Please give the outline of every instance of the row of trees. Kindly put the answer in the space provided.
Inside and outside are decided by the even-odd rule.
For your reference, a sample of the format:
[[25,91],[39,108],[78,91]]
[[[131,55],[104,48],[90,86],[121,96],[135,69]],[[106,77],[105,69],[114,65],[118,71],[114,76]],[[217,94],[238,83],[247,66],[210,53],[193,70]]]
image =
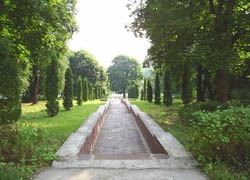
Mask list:
[[[62,94],[63,98],[63,105],[66,110],[70,110],[73,106],[73,102],[74,96],[76,96],[78,105],[81,105],[83,100],[85,102],[89,100],[100,99],[106,92],[102,85],[107,85],[107,79],[106,74],[97,62],[92,55],[85,51],[79,51],[72,54],[69,58],[70,65],[67,69],[65,74],[65,78],[64,89]],[[61,70],[56,61],[52,61],[52,62],[47,71],[46,85],[45,88],[47,104],[46,104],[48,116],[54,116],[58,114],[59,108],[59,104],[57,100],[59,92],[59,75],[58,71]],[[94,85],[87,79],[92,78],[92,82],[95,83]],[[86,71],[90,69],[94,71]],[[78,76],[76,80],[77,74]]]
[[149,38],[152,45],[148,52],[149,56],[145,63],[152,63],[155,69],[163,74],[168,69],[175,84],[182,84],[182,98],[184,103],[189,103],[192,99],[192,87],[196,82],[197,100],[203,102],[207,98],[223,102],[227,101],[230,97],[232,90],[238,88],[250,88],[247,71],[249,73],[249,45],[250,41],[249,37],[250,25],[249,18],[250,14],[249,11],[250,5],[249,1],[245,0],[240,1],[232,0],[194,1],[196,0],[187,1],[165,0],[155,1],[149,0],[139,1],[131,1],[129,8],[131,9],[134,20],[130,27],[133,32],[139,36],[145,36]]
[[77,29],[74,17],[76,0],[68,0],[46,1],[38,0],[34,1],[24,0],[17,0],[9,1],[0,1],[0,55],[1,59],[0,72],[0,115],[1,123],[18,119],[21,113],[21,102],[20,95],[28,89],[30,99],[33,103],[37,103],[39,88],[39,79],[43,78],[43,86],[45,86],[46,70],[51,61],[62,59],[66,50],[66,43],[67,41]]
[[74,17],[76,13],[75,5],[77,0],[67,0],[45,1],[39,0],[35,1],[24,0],[0,1],[0,56],[1,60],[0,69],[0,118],[1,124],[10,121],[15,121],[21,116],[21,102],[31,102],[35,105],[39,99],[48,100],[47,107],[49,116],[57,115],[58,107],[58,103],[56,100],[59,94],[64,94],[65,73],[68,67],[72,69],[74,97],[76,94],[76,80],[79,75],[88,79],[90,83],[88,87],[93,89],[96,85],[105,87],[103,91],[107,92],[106,84],[107,76],[103,68],[97,62],[93,56],[84,51],[79,51],[74,53],[67,51],[67,41],[77,29]]
[[[171,75],[169,70],[166,70],[164,75],[163,78],[164,79],[160,78],[160,75],[157,71],[155,78],[150,77],[153,79],[154,79],[154,89],[151,84],[151,79],[147,78],[149,79],[144,78],[144,81],[143,88],[141,91],[141,100],[147,100],[148,102],[152,102],[154,98],[154,103],[158,105],[161,104],[161,95],[163,92],[163,103],[167,106],[173,105],[172,104],[173,98],[171,82]],[[163,91],[161,94],[161,85],[160,81],[163,80]],[[153,93],[153,89],[154,91],[154,96]]]

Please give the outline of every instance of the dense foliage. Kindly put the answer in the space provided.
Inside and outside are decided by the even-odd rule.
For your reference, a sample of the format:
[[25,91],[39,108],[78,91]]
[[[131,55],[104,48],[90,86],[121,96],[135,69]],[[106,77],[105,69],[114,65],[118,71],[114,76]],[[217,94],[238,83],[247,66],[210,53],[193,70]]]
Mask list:
[[52,117],[57,115],[57,114],[59,110],[59,102],[57,101],[58,93],[58,64],[56,58],[54,57],[51,62],[51,63],[48,68],[47,71],[46,85],[46,89],[45,90],[47,103],[46,104],[47,109],[46,109],[48,116]]
[[[39,101],[38,104],[30,106],[30,103],[22,103],[22,115],[19,122],[5,125],[0,125],[0,180],[19,180],[34,179],[35,173],[39,172],[42,167],[50,166],[53,160],[58,160],[56,153],[65,140],[74,132],[75,132],[89,115],[97,110],[97,108],[104,102],[97,101],[91,102],[87,102],[82,106],[76,106],[69,111],[64,111],[62,107],[60,107],[60,114],[51,118],[47,117],[44,104],[47,102]],[[70,120],[74,116],[74,121]]]
[[171,73],[169,69],[166,69],[164,75],[164,89],[163,93],[164,97],[163,96],[163,101],[166,106],[168,106],[172,105],[173,100],[172,93],[172,88],[171,77]]
[[122,93],[123,95],[123,97],[125,97],[126,91],[129,85],[136,83],[137,83],[137,81],[142,79],[141,67],[138,61],[132,58],[122,55],[115,57],[112,62],[112,64],[107,70],[110,83],[110,89],[118,93]]
[[143,100],[147,100],[147,80],[148,79],[144,78],[143,91],[144,92],[143,96]]
[[70,68],[68,68],[65,74],[65,84],[63,94],[63,105],[65,109],[66,110],[70,110],[73,106],[73,76],[72,72]]
[[190,103],[192,100],[192,86],[190,65],[188,63],[184,63],[183,69],[182,84],[182,97],[181,95],[183,103],[186,104]]
[[88,99],[89,101],[89,83],[87,78],[85,77],[83,80],[83,100],[85,103]]
[[158,71],[156,74],[155,83],[155,94],[154,98],[155,100],[155,104],[161,104],[161,99],[160,84],[160,79]]
[[11,51],[11,45],[12,45],[9,41],[5,41],[0,38],[0,49],[4,51],[0,51],[0,57],[1,61],[0,66],[0,124],[6,124],[6,123],[15,121],[20,117],[21,113],[21,103],[20,99],[21,87],[21,83],[19,77],[20,73],[18,67],[18,61],[14,56]]
[[145,90],[141,89],[140,98],[141,101],[145,100],[144,99],[144,91]]
[[80,76],[78,76],[76,88],[77,103],[78,105],[82,105],[82,93],[83,95],[82,91],[83,87],[82,86],[82,77]]
[[93,55],[92,55],[86,51],[82,50],[75,52],[69,57],[70,66],[72,70],[74,79],[74,95],[76,95],[76,83],[79,76],[80,76],[84,79],[85,78],[87,78],[89,83],[96,85],[97,83],[101,83],[103,86],[107,86],[107,75],[103,68],[101,67]]
[[153,91],[151,83],[149,79],[147,81],[147,100],[150,102],[152,102],[153,98]]
[[[150,40],[152,45],[149,51],[149,57],[147,61],[151,61],[154,67],[164,69],[167,67],[171,67],[175,81],[181,81],[181,68],[187,62],[192,69],[190,77],[197,79],[197,94],[201,95],[201,100],[208,97],[215,99],[220,102],[226,102],[230,96],[230,92],[232,85],[228,82],[230,81],[229,74],[235,77],[240,77],[245,68],[249,59],[249,36],[250,28],[249,11],[250,3],[246,0],[221,0],[199,1],[194,0],[188,1],[164,0],[154,1],[150,0],[140,1],[131,1],[129,7],[132,11],[131,15],[135,18],[130,27],[133,32],[140,36],[146,35]],[[249,79],[246,81],[249,83]]]
[[193,136],[192,141],[197,145],[189,147],[194,149],[192,150],[201,162],[214,161],[219,160],[233,165],[237,165],[240,163],[245,166],[249,166],[250,155],[249,151],[250,145],[250,108],[243,108],[235,107],[237,108],[232,108],[221,111],[216,111],[213,113],[199,111],[192,114],[191,122],[190,123],[192,133],[193,131]]
[[137,99],[139,96],[139,89],[138,85],[132,85],[128,87],[128,98]]

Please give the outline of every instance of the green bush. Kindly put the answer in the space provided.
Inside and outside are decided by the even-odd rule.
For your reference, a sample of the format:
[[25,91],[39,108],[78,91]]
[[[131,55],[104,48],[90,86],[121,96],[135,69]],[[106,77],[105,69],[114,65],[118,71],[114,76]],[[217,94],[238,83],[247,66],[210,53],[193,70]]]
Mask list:
[[143,100],[146,101],[147,99],[147,79],[144,78],[143,91],[144,92],[143,95]]
[[18,180],[27,179],[31,179],[31,172],[27,169],[22,168],[24,167],[17,166],[13,163],[0,163],[0,179],[3,180]]
[[82,88],[83,90],[82,83],[82,77],[80,76],[78,76],[76,89],[77,99],[77,104],[80,105],[82,104]]
[[206,102],[194,102],[189,104],[185,104],[183,107],[178,110],[178,113],[182,123],[185,125],[189,125],[190,119],[192,118],[192,114],[197,111],[204,110],[204,111],[213,112],[217,110],[223,110],[227,109],[231,107],[236,107],[241,105],[239,101],[230,101],[221,104],[216,101],[208,101]]
[[140,100],[143,101],[144,99],[144,91],[145,90],[141,89],[141,93]]
[[192,142],[192,146],[189,147],[200,162],[220,161],[225,162],[236,165],[241,164],[249,166],[250,158],[250,151],[249,153],[250,145],[250,108],[235,107],[221,111],[210,112],[200,111],[193,113],[190,122],[190,127],[193,135]]
[[35,169],[47,164],[54,159],[56,159],[56,155],[54,154],[52,149],[43,146],[44,142],[45,132],[38,128],[32,127],[31,123],[15,123],[10,125],[2,126],[0,130],[0,162],[3,162],[7,163],[12,162],[18,165],[25,165],[34,166],[31,168],[35,170]]
[[13,53],[13,44],[9,41],[6,39],[0,38],[0,62],[1,60],[0,67],[0,124],[5,124],[11,122],[17,121],[17,120],[21,115],[21,102],[20,98],[21,90],[21,81],[22,77],[20,77],[19,66],[18,62],[20,61],[14,57],[12,53]]
[[16,96],[16,98],[12,99],[0,99],[0,125],[15,121],[19,119],[21,115],[21,105],[20,98]]
[[65,85],[63,93],[64,97],[63,98],[63,105],[65,109],[66,110],[70,110],[73,106],[73,76],[72,72],[70,68],[68,68],[65,74]]
[[129,86],[128,89],[128,98],[130,98],[137,99],[139,95],[138,93],[139,89],[138,90],[138,85],[131,85],[133,86]]
[[153,92],[150,80],[148,78],[147,85],[147,98],[148,102],[152,102],[153,96]]
[[244,105],[245,106],[249,106],[250,104],[250,90],[248,89],[236,89],[231,92],[231,97],[232,99],[240,101],[240,103]]
[[48,116],[52,117],[57,115],[59,111],[59,104],[57,100],[56,101],[58,94],[58,80],[59,82],[58,73],[58,64],[55,58],[54,56],[47,70],[46,83],[46,90],[45,88],[47,102],[46,107],[47,108],[46,111],[48,115]]
[[172,84],[171,79],[171,71],[168,69],[165,70],[164,79],[164,88],[163,95],[164,93],[163,101],[166,106],[168,106],[172,105],[173,101],[172,94],[172,89],[171,84],[172,86],[171,82]]
[[157,105],[161,104],[161,98],[160,95],[161,97],[160,86],[160,82],[159,73],[156,73],[155,84],[155,104],[157,104]]
[[190,119],[191,121],[192,115],[193,113],[200,110],[204,110],[209,112],[213,112],[217,110],[219,105],[219,103],[215,101],[210,101],[206,102],[195,102],[190,104],[186,104],[181,108],[179,109],[178,113],[181,120],[184,125],[189,125]]
[[87,100],[89,100],[89,88],[88,83],[89,85],[88,79],[85,77],[83,80],[83,98],[82,98],[85,103]]
[[48,101],[46,104],[46,109],[47,107],[46,111],[48,115],[48,116],[53,117],[57,115],[59,111],[59,102],[57,101],[50,101],[52,102]]

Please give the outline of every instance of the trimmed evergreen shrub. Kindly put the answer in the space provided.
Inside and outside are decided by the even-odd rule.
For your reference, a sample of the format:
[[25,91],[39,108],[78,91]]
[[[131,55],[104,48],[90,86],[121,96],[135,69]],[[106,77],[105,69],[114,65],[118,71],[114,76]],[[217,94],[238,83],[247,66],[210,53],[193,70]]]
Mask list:
[[89,83],[87,78],[85,77],[83,80],[83,100],[85,103],[88,99],[89,101],[89,89],[88,85]]
[[94,93],[92,84],[90,84],[88,85],[89,89],[88,88],[89,92],[89,100],[93,101],[94,99]]
[[82,84],[82,78],[79,74],[77,81],[76,91],[77,99],[77,104],[80,105],[82,104],[82,87],[83,89]]
[[65,76],[65,85],[63,93],[64,94],[63,105],[65,109],[66,110],[70,110],[73,105],[73,77],[72,71],[69,67],[66,71]]
[[147,98],[148,102],[152,102],[153,96],[153,92],[150,80],[148,78],[147,85]]
[[128,98],[130,98],[137,99],[138,97],[138,93],[139,89],[138,91],[138,85],[131,85],[133,86],[129,86],[128,91]]
[[168,68],[165,72],[164,77],[164,100],[163,100],[165,105],[168,106],[172,105],[173,100],[172,95],[171,80],[171,73],[169,69]]
[[8,41],[0,38],[0,49],[1,47],[0,56],[0,62],[1,60],[0,67],[0,124],[4,124],[12,122],[17,121],[21,114],[21,103],[20,96],[21,92],[18,69],[18,60],[13,57],[11,57],[11,53],[10,51],[11,47],[11,43]]
[[155,81],[155,104],[159,105],[160,103],[161,105],[160,91],[160,83],[159,74],[157,71]]
[[135,86],[135,94],[136,100],[139,96],[139,87],[137,83]]
[[52,117],[57,115],[59,110],[59,102],[56,100],[58,95],[58,80],[59,82],[58,73],[58,64],[55,58],[56,57],[52,57],[52,60],[47,70],[46,83],[46,88],[45,90],[47,102],[46,105],[46,111],[48,115],[48,116]]
[[148,80],[144,79],[144,83],[143,90],[144,94],[143,92],[143,100],[147,100],[147,81]]
[[145,90],[141,89],[141,93],[140,100],[144,101],[143,100],[144,96],[144,91]]

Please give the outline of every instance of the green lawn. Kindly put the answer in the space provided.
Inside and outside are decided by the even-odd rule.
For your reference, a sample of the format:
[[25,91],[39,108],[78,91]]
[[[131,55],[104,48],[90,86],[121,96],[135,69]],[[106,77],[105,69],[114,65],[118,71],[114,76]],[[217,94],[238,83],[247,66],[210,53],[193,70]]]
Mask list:
[[[179,108],[183,107],[181,100],[175,99],[173,105],[168,107],[162,104],[160,105],[155,105],[154,103],[150,103],[146,101],[142,101],[138,100],[134,101],[130,101],[131,103],[132,104],[137,105],[141,110],[141,111],[145,112],[155,120],[165,131],[171,132],[185,147],[188,152],[191,146],[195,146],[196,145],[191,143],[192,133],[188,127],[182,124],[179,120],[178,114],[177,112]],[[230,167],[230,164],[226,164],[218,162],[214,164],[209,163],[205,164],[201,164],[203,169],[207,174],[208,178],[212,180],[236,180],[234,179],[244,180],[248,179],[249,175],[245,175],[245,172],[238,172],[234,169]]]
[[45,103],[42,101],[35,105],[31,105],[30,103],[26,103],[22,104],[22,116],[18,122],[10,126],[0,126],[0,146],[0,164],[0,179],[27,179],[32,176],[32,173],[42,167],[47,165],[52,162],[52,160],[56,159],[55,153],[60,147],[70,134],[74,132],[83,124],[90,114],[96,111],[100,105],[106,102],[101,101],[92,101],[86,102],[79,106],[74,102],[74,107],[69,111],[65,111],[60,100],[60,111],[56,117],[48,117],[46,112]]
[[90,101],[84,103],[80,106],[76,105],[76,102],[74,102],[74,107],[69,111],[65,111],[60,102],[60,111],[57,116],[53,117],[48,117],[46,111],[45,102],[40,102],[35,105],[26,104],[22,104],[22,108],[23,112],[20,122],[31,122],[33,127],[39,128],[45,131],[47,138],[46,145],[54,149],[58,149],[70,134],[76,131],[85,121],[91,113],[95,112],[101,104],[104,104],[104,102],[98,101]]

